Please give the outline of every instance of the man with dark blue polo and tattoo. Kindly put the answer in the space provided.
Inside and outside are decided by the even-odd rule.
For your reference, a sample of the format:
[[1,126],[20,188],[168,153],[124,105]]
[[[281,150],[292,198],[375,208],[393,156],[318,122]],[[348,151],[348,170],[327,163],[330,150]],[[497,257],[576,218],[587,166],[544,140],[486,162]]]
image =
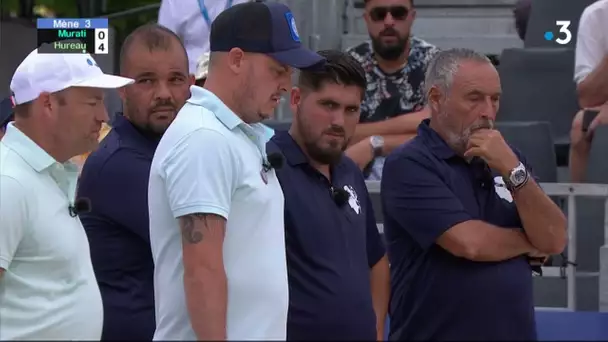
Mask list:
[[291,106],[295,116],[290,132],[277,132],[267,146],[268,156],[279,154],[285,163],[276,172],[285,196],[285,227],[290,301],[287,326],[287,340],[382,340],[389,297],[389,269],[384,247],[378,232],[372,207],[363,176],[354,162],[343,154],[359,120],[361,103],[366,85],[365,75],[361,66],[350,55],[337,51],[321,51],[321,55],[326,58],[326,65],[322,71],[301,71],[297,87],[291,91]]
[[530,341],[537,339],[533,298],[531,259],[562,252],[567,240],[565,217],[558,206],[545,194],[531,175],[531,171],[523,156],[507,144],[499,132],[493,128],[501,92],[499,76],[491,62],[484,56],[467,49],[441,51],[429,65],[425,83],[431,118],[420,123],[416,137],[393,152],[385,163],[381,188],[385,231],[391,268],[390,340],[424,340],[479,341],[508,340]]

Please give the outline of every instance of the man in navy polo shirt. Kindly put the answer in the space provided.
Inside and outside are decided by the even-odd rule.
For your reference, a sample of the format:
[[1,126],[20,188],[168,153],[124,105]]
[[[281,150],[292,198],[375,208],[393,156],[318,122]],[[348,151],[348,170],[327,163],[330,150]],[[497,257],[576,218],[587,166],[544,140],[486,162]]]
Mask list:
[[80,215],[90,243],[92,261],[101,292],[104,306],[104,322],[102,340],[151,340],[155,329],[153,278],[154,266],[150,247],[148,213],[148,181],[152,159],[160,138],[190,95],[189,86],[195,81],[189,76],[187,55],[178,37],[166,28],[155,24],[139,27],[125,39],[121,52],[121,74],[134,79],[135,83],[121,90],[125,113],[116,117],[112,130],[96,150],[87,159],[81,175],[78,196],[91,199],[91,212]]
[[419,127],[417,137],[391,154],[385,164],[381,191],[385,220],[384,225],[391,268],[390,340],[536,340],[530,257],[538,257],[561,252],[566,244],[566,219],[561,211],[532,178],[524,158],[510,147],[493,127],[501,91],[497,71],[486,57],[466,49],[455,49],[440,52],[430,65],[426,77],[427,94],[431,111],[431,119],[423,121]]
[[286,163],[276,172],[285,196],[285,227],[290,301],[287,328],[287,340],[382,340],[389,295],[389,268],[383,245],[378,232],[372,207],[363,176],[354,162],[343,154],[359,120],[360,107],[366,84],[364,70],[351,56],[338,51],[321,51],[321,55],[327,59],[323,71],[301,71],[298,87],[292,89],[291,98],[294,121],[289,132],[277,132],[267,146],[268,154],[281,153]]

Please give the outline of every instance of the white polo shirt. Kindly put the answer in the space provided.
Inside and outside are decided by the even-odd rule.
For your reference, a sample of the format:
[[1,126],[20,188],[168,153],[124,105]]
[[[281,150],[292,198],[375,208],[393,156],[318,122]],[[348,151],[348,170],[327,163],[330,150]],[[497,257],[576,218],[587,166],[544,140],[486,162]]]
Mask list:
[[602,60],[608,53],[608,0],[599,0],[588,6],[583,12],[580,19],[575,52],[575,66],[574,79],[576,83],[579,83],[600,64]]
[[191,326],[186,306],[183,280],[182,243],[177,217],[195,213],[211,213],[228,219],[223,250],[224,264],[228,282],[227,335],[228,340],[285,340],[288,303],[288,290],[284,232],[284,197],[274,170],[264,173],[261,166],[265,156],[266,130],[259,124],[247,125],[212,93],[202,88],[192,86],[192,95],[163,136],[158,146],[152,163],[149,186],[150,240],[155,267],[154,280],[157,331],[153,340],[195,340],[196,336]]
[[74,199],[78,172],[78,168],[70,163],[60,164],[10,122],[6,134],[0,142],[0,268],[5,270],[0,280],[0,340],[100,340],[103,321],[103,310],[100,292],[93,271],[87,237],[79,219],[70,216],[68,207]]
[[217,16],[229,6],[251,1],[252,0],[162,0],[158,18],[158,23],[170,29],[181,38],[186,49],[189,61],[189,70],[190,74],[195,74],[196,70],[196,63],[203,53],[209,52],[210,48],[209,44],[210,28],[203,15],[203,9],[207,12],[209,20],[212,22]]

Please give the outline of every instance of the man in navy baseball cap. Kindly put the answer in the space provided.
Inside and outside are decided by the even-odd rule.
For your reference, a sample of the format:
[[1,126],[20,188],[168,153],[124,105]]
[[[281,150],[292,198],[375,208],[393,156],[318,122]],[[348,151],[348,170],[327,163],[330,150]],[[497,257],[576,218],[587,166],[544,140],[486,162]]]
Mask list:
[[299,69],[305,69],[322,65],[324,58],[314,52],[302,47],[301,41],[298,32],[295,19],[291,11],[286,5],[276,2],[248,2],[231,7],[220,14],[212,23],[210,35],[210,52],[227,52],[234,48],[239,48],[245,52],[266,54],[282,64]]

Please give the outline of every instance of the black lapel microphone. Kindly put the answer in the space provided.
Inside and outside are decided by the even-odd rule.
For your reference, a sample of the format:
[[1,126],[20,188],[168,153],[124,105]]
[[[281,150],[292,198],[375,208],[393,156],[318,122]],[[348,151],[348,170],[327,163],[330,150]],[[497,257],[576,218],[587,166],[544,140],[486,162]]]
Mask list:
[[81,214],[85,213],[89,213],[91,210],[91,203],[89,199],[87,198],[79,198],[75,200],[74,204],[69,206],[69,213],[71,217],[75,217]]
[[264,172],[268,172],[273,169],[278,169],[282,168],[284,160],[282,155],[278,152],[274,152],[267,155],[267,160],[263,162],[262,167],[263,165],[263,170]]
[[330,190],[333,201],[335,202],[338,207],[341,207],[345,205],[348,201],[350,197],[350,194],[345,190],[341,188],[336,188],[332,187]]

